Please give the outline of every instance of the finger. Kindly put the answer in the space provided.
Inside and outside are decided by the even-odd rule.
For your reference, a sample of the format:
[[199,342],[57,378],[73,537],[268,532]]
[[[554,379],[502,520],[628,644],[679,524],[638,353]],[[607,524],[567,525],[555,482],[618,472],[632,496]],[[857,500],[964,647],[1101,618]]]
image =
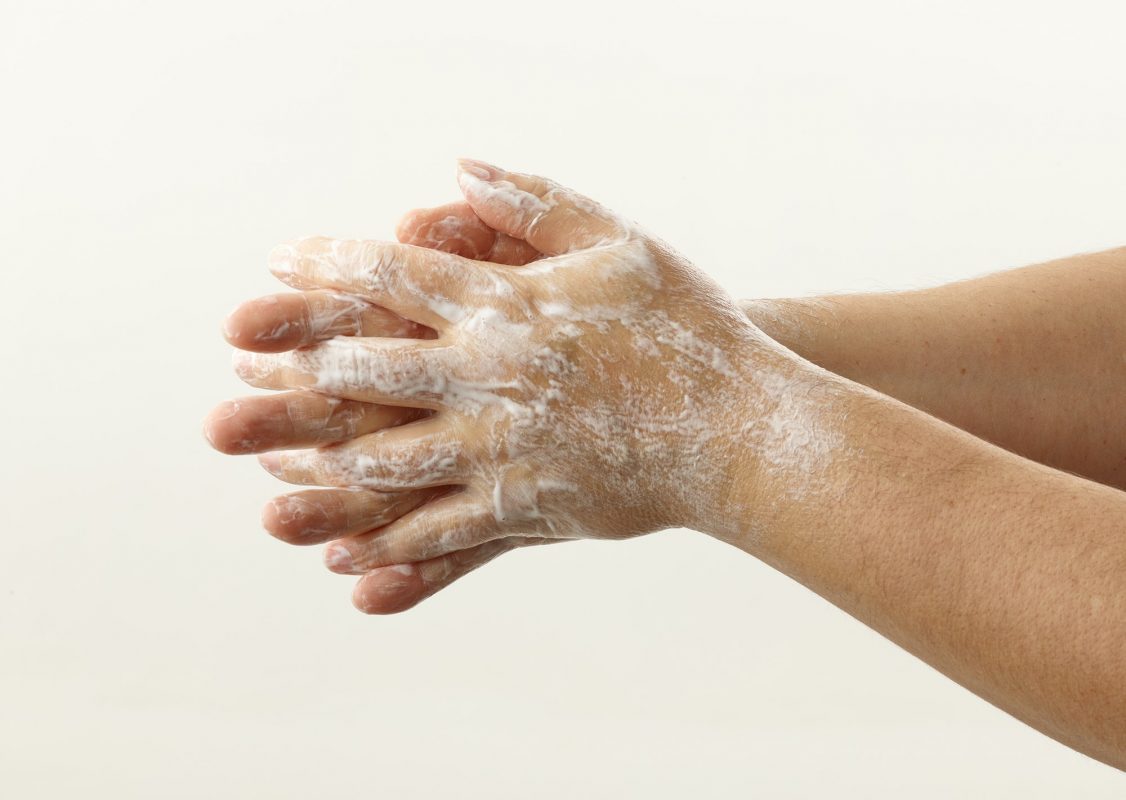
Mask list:
[[447,346],[413,340],[353,338],[338,337],[307,348],[281,353],[258,353],[235,351],[233,363],[239,377],[252,386],[269,389],[311,389],[346,399],[375,403],[436,409],[442,407],[448,395],[453,369],[453,359]]
[[259,352],[280,352],[311,344],[340,335],[374,337],[435,338],[436,334],[431,329],[408,320],[384,308],[372,305],[359,298],[327,291],[307,291],[266,296],[243,303],[230,314],[224,323],[224,335],[234,347]]
[[470,465],[463,440],[442,417],[434,417],[412,424],[388,429],[329,448],[268,453],[258,457],[262,466],[281,480],[294,484],[345,487],[361,487],[383,491],[395,491],[448,485],[464,481],[469,475]]
[[402,218],[396,228],[396,236],[401,242],[455,254],[466,258],[516,266],[524,265],[539,258],[541,254],[526,242],[495,230],[484,223],[466,202],[456,202],[434,208],[412,210]]
[[322,490],[306,490],[274,498],[262,510],[262,524],[269,533],[279,539],[295,545],[312,545],[363,532],[392,522],[436,495],[440,490],[428,489],[405,492],[386,493],[362,489],[326,489]]
[[225,402],[216,407],[204,421],[204,434],[214,448],[226,454],[246,454],[278,449],[306,448],[335,443],[418,419],[426,413],[418,409],[372,404],[326,396],[306,391],[296,391],[276,395],[247,397]]
[[513,549],[516,545],[508,539],[498,539],[470,548],[416,563],[398,564],[374,569],[363,576],[357,583],[353,593],[353,603],[359,610],[369,614],[389,614],[405,611],[503,553]]
[[325,564],[336,573],[359,574],[381,567],[432,559],[503,537],[489,504],[482,502],[469,492],[459,491],[428,503],[382,528],[334,542],[326,549]]
[[406,318],[439,330],[467,315],[467,307],[479,292],[492,290],[498,281],[503,281],[503,274],[485,262],[475,261],[451,254],[406,244],[359,240],[335,240],[323,237],[311,237],[279,245],[270,254],[270,270],[285,283],[297,289],[332,289],[361,297],[374,304],[388,308]]
[[493,246],[486,260],[499,264],[515,266],[522,266],[543,258],[543,254],[538,251],[525,241],[498,232]]
[[618,241],[627,235],[626,225],[619,217],[588,198],[542,177],[510,172],[486,163],[469,159],[459,159],[458,181],[464,195],[474,212],[489,226],[508,235],[525,241],[542,253],[552,256]]

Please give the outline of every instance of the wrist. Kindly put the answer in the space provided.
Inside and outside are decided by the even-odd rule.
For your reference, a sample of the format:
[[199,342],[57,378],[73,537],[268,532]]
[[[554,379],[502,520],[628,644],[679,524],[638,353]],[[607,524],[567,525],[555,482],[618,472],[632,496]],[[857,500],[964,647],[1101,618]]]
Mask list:
[[757,298],[740,300],[738,304],[748,320],[773,340],[809,361],[819,364],[830,355],[831,345],[839,341],[841,328],[845,318],[847,297],[814,297],[810,298]]
[[724,434],[709,455],[723,465],[709,501],[701,505],[689,526],[756,554],[791,524],[797,509],[819,496],[837,492],[836,454],[847,445],[849,409],[863,389],[806,361],[756,330],[756,340],[750,344],[729,390],[717,395],[717,412],[723,415]]

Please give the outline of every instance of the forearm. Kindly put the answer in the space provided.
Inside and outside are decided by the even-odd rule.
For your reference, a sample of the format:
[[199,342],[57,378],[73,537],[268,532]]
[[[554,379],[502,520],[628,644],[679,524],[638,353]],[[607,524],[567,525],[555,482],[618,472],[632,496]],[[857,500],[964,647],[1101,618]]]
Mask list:
[[742,305],[751,320],[774,339],[813,363],[891,396],[1026,457],[1118,487],[1126,487],[1126,415],[1121,413],[1121,398],[1126,395],[1126,248],[1083,255],[926,290],[791,300],[750,300]]
[[[735,469],[740,482],[727,509],[753,508],[736,527],[716,531],[719,537],[775,566],[991,702],[1066,744],[1121,768],[1126,766],[1126,494],[1016,457],[903,404],[828,374],[815,379],[783,373],[796,391],[790,392],[762,426],[751,426],[743,437],[753,471]],[[775,421],[787,425],[785,437],[760,434],[782,429]]]

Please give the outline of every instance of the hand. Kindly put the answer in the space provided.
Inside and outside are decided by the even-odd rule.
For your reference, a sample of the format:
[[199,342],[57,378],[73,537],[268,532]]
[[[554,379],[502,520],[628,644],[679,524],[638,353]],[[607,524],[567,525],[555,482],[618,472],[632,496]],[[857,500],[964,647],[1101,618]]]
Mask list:
[[469,164],[459,176],[468,201],[485,222],[551,256],[524,271],[394,244],[312,238],[277,249],[271,261],[276,275],[297,288],[326,288],[364,297],[439,332],[439,339],[424,343],[365,338],[340,338],[287,354],[243,354],[238,370],[249,383],[268,388],[312,388],[350,400],[429,408],[437,414],[364,441],[321,451],[277,454],[261,459],[273,473],[288,481],[400,491],[456,485],[466,487],[384,528],[378,536],[337,543],[338,567],[347,572],[431,558],[515,533],[549,538],[622,537],[693,522],[700,497],[730,479],[720,471],[710,476],[705,453],[722,441],[730,406],[703,402],[739,378],[739,363],[758,337],[731,300],[692,266],[625,221],[588,200],[538,178],[493,172],[479,164]]
[[[251,356],[240,363],[251,383],[276,388],[311,385],[356,401],[426,405],[437,415],[326,451],[282,455],[266,462],[284,480],[422,493],[452,484],[465,486],[372,533],[345,539],[332,551],[338,571],[363,571],[395,563],[471,556],[474,547],[497,553],[496,545],[595,536],[625,537],[673,525],[699,525],[702,511],[718,512],[732,475],[723,469],[725,440],[743,396],[728,397],[743,371],[744,354],[762,339],[721,291],[682,259],[628,223],[587,200],[540,179],[506,174],[489,181],[480,164],[470,164],[460,179],[473,210],[503,234],[467,222],[461,210],[437,219],[433,212],[407,236],[473,256],[499,250],[520,264],[543,252],[552,256],[525,273],[393,245],[308,240],[280,252],[274,262],[288,282],[303,289],[319,285],[366,296],[440,332],[440,338],[427,344],[343,339],[280,357]],[[377,325],[352,321],[341,332],[379,333]],[[313,324],[278,326],[286,333],[317,330]],[[267,311],[309,296],[292,296],[267,304]],[[282,345],[305,344],[319,337],[292,338]]]
[[[426,416],[421,410],[342,400],[303,390],[264,396],[252,396],[222,403],[206,418],[204,435],[215,448],[227,454],[261,453],[269,450],[331,445]],[[434,338],[434,331],[355,297],[316,290],[266,296],[241,304],[225,321],[223,331],[229,342],[242,350],[280,352],[342,335]],[[386,525],[440,493],[441,489],[388,493],[352,487],[348,489],[307,490],[280,496],[266,504],[262,517],[264,527],[277,538],[296,545],[319,544]],[[512,536],[422,562],[377,568],[367,574],[361,608],[371,613],[397,613],[410,608],[496,557],[517,547],[556,541]],[[498,263],[523,265],[543,256],[527,243],[489,228],[464,201],[407,213],[395,228],[398,241]]]

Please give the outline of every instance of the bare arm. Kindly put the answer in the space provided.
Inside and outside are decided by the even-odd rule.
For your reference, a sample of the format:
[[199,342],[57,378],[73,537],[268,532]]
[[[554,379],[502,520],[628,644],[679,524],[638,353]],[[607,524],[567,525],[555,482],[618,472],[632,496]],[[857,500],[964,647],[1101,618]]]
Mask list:
[[[850,432],[833,454],[826,481],[781,512],[774,527],[757,542],[745,535],[730,540],[785,571],[987,699],[1056,738],[1121,768],[1126,762],[1126,495],[1016,458],[881,397],[864,400],[846,390],[839,417]],[[1118,488],[1126,487],[1126,313],[1126,247],[1101,253],[1082,255],[926,290],[795,300],[756,300],[741,304],[754,324],[797,354],[825,368],[917,407],[1020,455]],[[783,491],[801,477],[781,477]]]
[[[763,452],[748,438],[742,476],[729,508],[743,507],[749,496],[756,511],[735,521],[735,529],[711,529],[714,535],[770,563],[989,701],[1062,742],[1120,768],[1126,768],[1126,493],[1042,466],[992,446],[919,411],[830,375],[808,382],[784,371],[793,390],[786,395],[784,416],[799,432],[780,437]],[[819,443],[812,457],[799,448],[811,442]]]
[[742,304],[750,319],[770,336],[811,362],[896,398],[1021,455],[1120,488],[1126,488],[1126,308],[1126,247],[1099,253],[1081,255],[925,290],[891,293],[846,295],[796,300],[749,300]]

